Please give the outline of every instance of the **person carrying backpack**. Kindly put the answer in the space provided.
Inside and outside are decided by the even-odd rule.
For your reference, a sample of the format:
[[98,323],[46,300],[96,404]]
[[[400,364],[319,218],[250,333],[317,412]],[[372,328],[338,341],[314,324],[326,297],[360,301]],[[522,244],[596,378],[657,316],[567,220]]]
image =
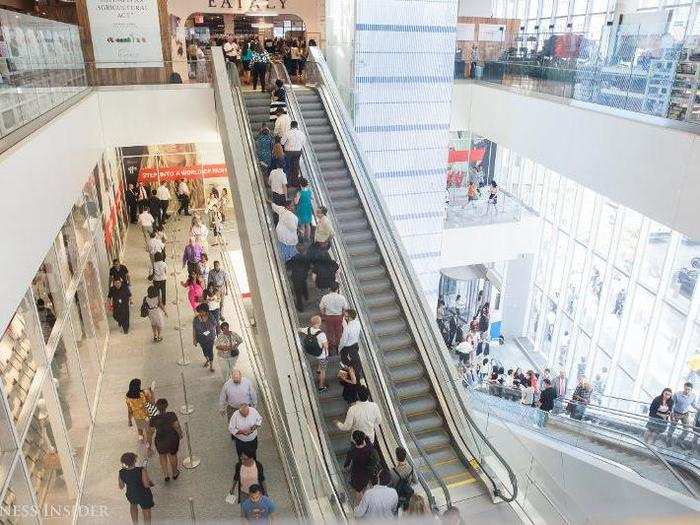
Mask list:
[[397,510],[401,510],[405,511],[408,507],[410,499],[414,492],[412,485],[416,482],[414,470],[412,466],[407,460],[407,452],[404,448],[399,446],[395,450],[396,461],[396,465],[392,470],[392,486],[396,491],[398,495],[398,503]]
[[328,353],[328,340],[326,335],[321,329],[322,320],[320,316],[316,315],[310,319],[310,326],[305,328],[300,329],[300,337],[304,351],[316,360],[318,379],[318,388],[319,392],[327,391],[326,377],[326,373]]

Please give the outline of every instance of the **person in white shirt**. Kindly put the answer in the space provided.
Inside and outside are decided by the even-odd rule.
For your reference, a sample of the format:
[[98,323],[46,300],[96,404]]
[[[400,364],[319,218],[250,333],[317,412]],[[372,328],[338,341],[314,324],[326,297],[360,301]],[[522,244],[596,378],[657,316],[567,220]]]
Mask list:
[[177,195],[179,202],[179,207],[177,211],[178,215],[183,214],[189,216],[190,191],[186,182],[183,178],[178,184],[177,189]]
[[[257,394],[254,386],[252,382],[249,378],[242,376],[241,370],[233,369],[230,373],[220,392],[219,401],[219,409],[221,414],[225,414],[230,419],[234,412],[239,409],[241,405],[245,404],[253,408],[257,403]],[[231,335],[230,341],[227,337],[220,338],[217,335],[217,351],[219,346],[229,346],[238,348],[243,341],[237,342],[242,338],[233,332],[229,332]]]
[[300,333],[305,334],[314,335],[321,349],[321,354],[316,359],[317,363],[318,385],[319,392],[327,391],[326,377],[326,373],[328,354],[328,340],[326,335],[321,329],[322,320],[320,316],[316,315],[311,318],[309,327],[301,328]]
[[147,242],[147,248],[151,262],[152,266],[154,265],[155,261],[154,256],[158,253],[162,253],[165,247],[164,243],[158,237],[155,231],[151,232],[149,240]]
[[358,401],[350,406],[343,422],[339,421],[335,422],[338,429],[342,431],[351,432],[358,430],[362,431],[368,438],[371,444],[375,444],[375,433],[382,421],[381,412],[377,404],[369,400],[369,392],[366,387],[362,386],[358,388]]
[[274,136],[279,137],[283,137],[287,131],[291,128],[292,121],[290,116],[284,112],[283,108],[278,107],[275,113],[276,115],[275,124],[273,130]]
[[197,242],[206,248],[207,238],[209,233],[209,229],[205,226],[200,218],[196,214],[193,218],[192,223],[190,230],[190,237],[194,237]]
[[287,178],[282,168],[277,168],[271,170],[269,177],[269,182],[272,194],[272,202],[277,205],[284,206],[287,200]]
[[347,323],[343,329],[342,335],[339,342],[340,355],[341,363],[346,366],[351,366],[357,371],[361,370],[361,365],[359,357],[359,340],[362,330],[361,324],[357,316],[357,312],[353,309],[347,309],[345,313],[345,319]]
[[290,125],[290,129],[282,135],[281,142],[289,161],[288,186],[295,188],[299,188],[299,184],[300,168],[299,164],[302,151],[306,138],[302,131],[298,129],[298,122],[292,121]]
[[147,242],[153,232],[154,219],[150,212],[147,208],[142,208],[142,210],[138,217],[138,223],[141,227],[145,238]]
[[240,52],[239,47],[235,40],[232,36],[229,36],[223,46],[223,51],[227,60],[228,61],[237,64],[237,60]]
[[395,519],[399,500],[397,491],[393,487],[385,486],[380,483],[378,471],[370,474],[370,482],[372,486],[364,491],[361,501],[354,510],[355,517],[370,521],[382,522]]
[[153,272],[153,284],[159,292],[163,306],[166,304],[166,281],[168,268],[163,252],[159,252],[154,255]]
[[250,457],[256,457],[258,442],[257,436],[258,430],[262,423],[262,417],[255,408],[251,407],[247,404],[243,403],[231,416],[228,429],[234,440],[239,459],[243,451]]
[[335,355],[338,351],[340,342],[343,332],[343,328],[344,312],[349,308],[347,299],[339,293],[339,285],[335,281],[331,286],[331,291],[322,297],[319,304],[320,311],[325,325],[325,331],[328,338],[330,355]]
[[167,212],[169,205],[171,197],[170,191],[167,187],[164,182],[161,182],[156,191],[156,196],[160,204],[161,210],[162,223],[164,223],[168,217]]
[[292,258],[298,253],[296,247],[298,243],[298,219],[296,215],[293,211],[293,204],[290,200],[285,206],[280,206],[274,203],[271,203],[272,210],[278,215],[278,222],[276,228],[276,233],[282,254],[285,263]]

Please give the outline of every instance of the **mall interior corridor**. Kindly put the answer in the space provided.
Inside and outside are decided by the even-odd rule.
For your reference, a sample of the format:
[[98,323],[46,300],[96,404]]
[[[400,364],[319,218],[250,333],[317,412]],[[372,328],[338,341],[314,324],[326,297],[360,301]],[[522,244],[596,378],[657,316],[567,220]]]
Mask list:
[[[241,509],[224,501],[232,484],[236,454],[228,429],[228,419],[219,413],[219,395],[223,382],[222,371],[216,365],[214,374],[202,366],[201,348],[192,346],[192,312],[185,289],[179,284],[187,277],[182,270],[181,255],[188,236],[191,218],[174,214],[165,226],[168,239],[167,317],[162,342],[153,343],[149,319],[139,317],[139,307],[147,289],[150,263],[140,227],[131,224],[127,235],[122,262],[128,267],[132,285],[131,328],[125,335],[110,317],[110,345],[101,388],[85,485],[84,505],[107,506],[108,514],[103,521],[90,516],[86,523],[126,523],[129,519],[129,511],[117,486],[119,459],[123,452],[134,451],[142,461],[146,455],[134,427],[128,427],[124,395],[132,378],[141,378],[144,387],[155,382],[155,398],[167,398],[169,409],[177,414],[184,431],[184,423],[188,422],[193,454],[202,460],[196,469],[186,469],[180,464],[181,476],[165,485],[155,448],[148,465],[149,474],[154,483],[154,523],[187,522],[192,518],[188,498],[192,498],[196,520],[200,522],[239,522]],[[289,514],[291,502],[275,439],[267,423],[265,407],[259,406],[264,421],[259,433],[258,460],[264,465],[268,492],[277,504],[280,518]],[[234,216],[231,212],[224,225],[229,250],[240,249]],[[247,355],[244,349],[235,366],[255,383]],[[238,331],[239,324],[229,298],[223,314],[233,331]],[[194,412],[184,416],[179,409],[184,403],[181,373],[185,379],[189,404],[194,407]],[[222,257],[221,246],[210,246],[210,263]],[[177,364],[181,357],[180,333],[189,365],[184,367]],[[179,452],[180,463],[188,455],[187,442],[182,439]]]

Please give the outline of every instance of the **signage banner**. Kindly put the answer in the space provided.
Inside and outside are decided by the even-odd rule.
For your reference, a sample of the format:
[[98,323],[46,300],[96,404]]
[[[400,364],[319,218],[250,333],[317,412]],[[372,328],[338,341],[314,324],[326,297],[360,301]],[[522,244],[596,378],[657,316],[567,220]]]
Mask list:
[[489,24],[482,24],[480,23],[478,27],[478,40],[481,41],[501,42],[504,40],[505,30],[505,25]]
[[139,169],[138,178],[139,182],[147,183],[159,181],[174,181],[182,179],[197,179],[223,177],[227,177],[227,173],[226,164],[197,164],[199,165],[164,167],[143,167]]
[[476,40],[475,35],[475,24],[462,23],[458,23],[456,29],[457,41],[472,41]]
[[163,67],[163,58],[158,7],[157,0],[88,0],[87,6],[95,60],[98,68],[118,68]]

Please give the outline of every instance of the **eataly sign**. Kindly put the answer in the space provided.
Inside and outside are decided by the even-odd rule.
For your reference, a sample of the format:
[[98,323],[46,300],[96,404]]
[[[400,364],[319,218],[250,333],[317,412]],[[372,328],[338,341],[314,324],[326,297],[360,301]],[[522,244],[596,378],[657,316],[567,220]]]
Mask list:
[[211,8],[224,8],[244,10],[244,9],[252,11],[257,10],[261,11],[267,9],[285,8],[288,0],[208,0],[208,6]]

